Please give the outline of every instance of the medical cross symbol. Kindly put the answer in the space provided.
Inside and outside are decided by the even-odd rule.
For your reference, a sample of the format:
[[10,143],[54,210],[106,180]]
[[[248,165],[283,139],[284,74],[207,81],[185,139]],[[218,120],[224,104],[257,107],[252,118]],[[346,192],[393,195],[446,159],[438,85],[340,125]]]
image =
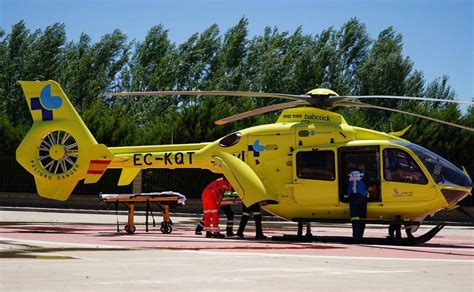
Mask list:
[[260,153],[254,149],[253,145],[248,145],[248,151],[252,151],[253,153],[253,157],[259,157],[260,155]]
[[53,120],[53,113],[52,109],[57,109],[61,107],[62,101],[60,96],[53,96],[51,93],[51,84],[46,84],[41,91],[39,97],[35,97],[31,98],[31,110],[41,110],[42,114],[42,120],[44,121]]
[[262,145],[260,145],[260,140],[258,139],[252,144],[254,145],[248,145],[248,151],[252,151],[254,157],[259,157],[261,152],[265,150],[265,147]]
[[41,110],[42,114],[42,120],[44,121],[53,120],[53,111],[51,110],[49,110],[43,107],[39,99],[39,97],[34,97],[32,98],[31,99],[31,109],[34,110]]

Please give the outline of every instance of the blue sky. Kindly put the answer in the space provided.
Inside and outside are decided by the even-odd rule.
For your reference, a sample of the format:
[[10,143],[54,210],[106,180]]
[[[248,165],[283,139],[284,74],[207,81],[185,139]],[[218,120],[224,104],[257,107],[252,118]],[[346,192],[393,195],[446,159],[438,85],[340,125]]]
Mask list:
[[303,26],[303,32],[315,35],[331,25],[337,28],[352,17],[357,17],[366,25],[371,37],[376,38],[379,32],[390,25],[404,37],[404,54],[412,59],[416,68],[423,71],[426,79],[430,81],[445,74],[450,77],[450,82],[460,99],[470,99],[474,97],[474,69],[473,0],[399,0],[316,1],[302,0],[255,0],[229,1],[219,0],[193,1],[109,0],[0,0],[0,27],[9,32],[12,25],[23,19],[31,30],[44,27],[59,21],[66,25],[68,40],[77,40],[82,31],[88,34],[96,41],[104,34],[112,32],[115,28],[119,28],[132,39],[142,40],[150,27],[161,23],[168,29],[171,40],[177,43],[184,42],[193,32],[200,32],[216,22],[223,32],[237,23],[244,14],[249,20],[249,31],[251,36],[261,34],[265,26],[277,26],[281,31],[285,30],[294,31],[297,26]]

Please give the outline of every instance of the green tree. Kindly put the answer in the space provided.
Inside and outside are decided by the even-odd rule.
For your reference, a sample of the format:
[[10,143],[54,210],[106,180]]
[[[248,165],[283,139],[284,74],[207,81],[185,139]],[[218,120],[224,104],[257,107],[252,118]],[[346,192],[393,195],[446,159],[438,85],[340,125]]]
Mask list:
[[[8,33],[0,29],[0,108],[0,155],[13,155],[16,147],[31,123],[26,103],[17,82],[21,80],[52,79],[59,81],[97,139],[109,146],[172,143],[181,143],[211,141],[237,130],[259,124],[273,122],[279,113],[257,116],[224,126],[213,125],[215,120],[244,111],[282,101],[273,99],[264,99],[198,96],[110,97],[103,94],[108,91],[183,90],[244,90],[303,94],[313,88],[322,87],[330,88],[341,94],[384,94],[434,97],[440,99],[454,99],[456,95],[445,76],[427,84],[422,72],[417,70],[411,60],[403,54],[403,37],[390,27],[382,31],[376,40],[369,38],[365,25],[356,18],[351,19],[338,28],[329,27],[318,34],[304,34],[302,26],[291,32],[266,27],[262,34],[248,39],[248,18],[243,17],[222,36],[216,24],[192,35],[184,42],[176,45],[170,41],[167,30],[161,25],[151,27],[143,41],[129,41],[118,29],[94,42],[87,34],[82,34],[78,41],[66,41],[65,26],[59,23],[30,32],[23,21],[13,25]],[[343,108],[338,110],[351,124],[385,131],[398,130],[412,124],[412,128],[406,135],[407,139],[434,150],[456,163],[464,163],[471,173],[474,168],[469,150],[474,137],[465,131],[404,115],[365,109]],[[473,107],[464,112],[455,104],[386,100],[367,100],[369,103],[417,113],[473,127]]]
[[[403,46],[402,41],[402,36],[395,33],[393,27],[389,27],[381,32],[378,38],[373,45],[365,62],[360,67],[357,74],[358,78],[357,86],[355,92],[361,95],[404,95],[408,91],[407,86],[413,66],[413,64],[409,58],[403,56],[402,51]],[[387,130],[388,120],[391,113],[372,110],[368,110],[367,121],[375,128],[383,129]],[[382,106],[392,108],[396,108],[401,105],[401,101],[380,99],[371,101],[371,103]]]
[[30,44],[31,52],[31,56],[26,69],[34,76],[38,76],[38,78],[46,80],[53,79],[58,79],[61,68],[63,55],[62,57],[63,47],[66,40],[65,24],[56,23],[47,27],[44,32],[39,32],[36,40]]
[[82,34],[78,43],[69,43],[65,49],[65,58],[63,66],[61,81],[73,103],[80,111],[84,110],[91,106],[95,101],[102,98],[103,93],[107,91],[113,91],[121,85],[119,79],[121,71],[128,60],[130,45],[126,40],[126,36],[119,30],[115,30],[112,34],[105,34],[98,43],[92,44],[89,36]]
[[25,101],[17,81],[24,80],[33,80],[37,78],[28,70],[31,57],[31,50],[30,46],[36,39],[40,31],[36,31],[34,34],[30,34],[23,21],[21,21],[12,27],[11,33],[6,36],[4,48],[5,51],[3,59],[4,68],[1,76],[0,87],[5,92],[4,99],[4,107],[11,123],[18,124],[29,123],[29,115]]

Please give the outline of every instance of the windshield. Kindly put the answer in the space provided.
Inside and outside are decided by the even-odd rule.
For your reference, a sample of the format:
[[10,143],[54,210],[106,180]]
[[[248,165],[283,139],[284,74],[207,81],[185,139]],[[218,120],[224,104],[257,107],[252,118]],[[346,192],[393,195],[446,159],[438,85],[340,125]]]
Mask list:
[[391,141],[395,144],[403,145],[411,150],[415,153],[425,166],[437,184],[446,186],[461,187],[472,188],[472,181],[468,175],[467,175],[453,164],[447,160],[431,151],[425,148],[415,144],[407,142],[395,141]]

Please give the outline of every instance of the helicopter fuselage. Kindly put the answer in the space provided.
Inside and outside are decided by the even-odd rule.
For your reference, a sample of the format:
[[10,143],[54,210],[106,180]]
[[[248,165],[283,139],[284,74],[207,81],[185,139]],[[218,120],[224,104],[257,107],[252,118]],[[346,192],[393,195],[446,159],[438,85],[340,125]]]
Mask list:
[[66,201],[79,181],[86,183],[96,183],[108,168],[122,169],[118,185],[129,185],[141,170],[152,168],[200,168],[223,174],[232,185],[244,204],[248,206],[258,203],[265,205],[266,210],[287,220],[303,219],[307,221],[314,219],[343,220],[349,218],[348,189],[348,175],[359,164],[365,164],[365,181],[370,197],[368,201],[368,218],[386,222],[401,218],[405,221],[421,222],[426,216],[445,208],[454,208],[458,202],[471,192],[472,182],[467,174],[440,156],[422,147],[400,138],[406,130],[389,134],[348,125],[343,116],[333,112],[313,107],[285,109],[275,123],[243,129],[213,142],[205,143],[173,145],[110,147],[98,143],[82,120],[57,82],[51,81],[21,81],[34,124],[16,150],[17,161],[34,176],[38,194],[43,197]]
[[[238,184],[237,191],[246,205],[258,202],[271,203],[264,206],[266,210],[280,217],[291,220],[295,218],[345,219],[349,218],[349,205],[347,197],[348,172],[359,162],[363,162],[367,168],[367,187],[369,188],[368,219],[389,220],[399,217],[408,220],[422,221],[425,217],[445,208],[452,208],[471,191],[470,185],[449,185],[437,183],[423,162],[407,145],[412,144],[394,135],[348,125],[342,116],[332,112],[314,108],[296,108],[284,110],[276,123],[252,127],[231,134],[215,142],[195,144],[108,148],[116,156],[109,167],[140,170],[146,168],[201,168],[224,174],[234,186]],[[242,172],[253,172],[260,181],[264,189],[259,191],[247,186],[245,181],[233,172],[237,168],[244,168],[243,164],[249,167]],[[240,162],[230,162],[229,158],[219,163],[222,153],[230,154]],[[465,176],[466,181],[471,179],[459,169],[456,175]],[[135,172],[131,171],[130,178],[134,177]],[[446,192],[451,195],[447,199]]]

